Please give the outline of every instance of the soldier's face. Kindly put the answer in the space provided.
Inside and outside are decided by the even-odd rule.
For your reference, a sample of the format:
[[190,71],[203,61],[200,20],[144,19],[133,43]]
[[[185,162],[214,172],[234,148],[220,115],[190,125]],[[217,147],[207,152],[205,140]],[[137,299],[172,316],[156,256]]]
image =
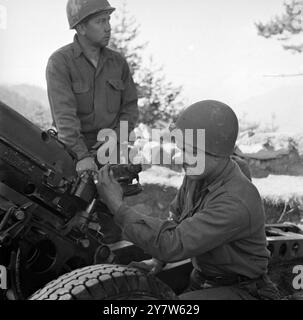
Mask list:
[[187,173],[192,171],[188,170],[193,166],[185,162],[184,161],[183,167],[185,171],[186,176],[191,180],[202,180],[204,179],[212,173],[218,166],[220,162],[220,159],[216,157],[211,156],[211,155],[206,154],[204,155],[205,159],[205,166],[203,172],[202,172],[199,174],[194,175],[190,174]]
[[84,35],[92,44],[93,45],[101,48],[106,47],[109,43],[111,35],[110,13],[102,13],[95,15],[86,22],[83,28]]
[[194,180],[201,179],[205,176],[205,170],[207,169],[205,165],[206,161],[206,155],[204,149],[202,149],[203,145],[199,144],[199,147],[197,147],[197,143],[190,141],[193,139],[187,139],[182,135],[176,135],[176,144],[179,150],[180,150],[180,154],[178,154],[178,160],[183,161],[183,167],[185,171],[186,176]]

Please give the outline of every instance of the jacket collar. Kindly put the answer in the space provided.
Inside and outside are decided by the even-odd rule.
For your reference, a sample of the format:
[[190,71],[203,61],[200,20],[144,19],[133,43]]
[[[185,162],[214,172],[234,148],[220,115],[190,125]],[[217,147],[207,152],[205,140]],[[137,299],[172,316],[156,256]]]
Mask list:
[[210,192],[212,192],[214,191],[224,184],[230,177],[235,168],[235,164],[230,158],[228,162],[222,171],[217,175],[214,176],[212,181],[211,182],[207,187]]
[[224,168],[219,171],[215,172],[209,177],[202,181],[198,182],[200,185],[200,190],[203,191],[209,190],[207,191],[212,192],[214,191],[223,185],[226,180],[228,180],[235,167],[235,166],[234,162],[230,159],[227,163]]

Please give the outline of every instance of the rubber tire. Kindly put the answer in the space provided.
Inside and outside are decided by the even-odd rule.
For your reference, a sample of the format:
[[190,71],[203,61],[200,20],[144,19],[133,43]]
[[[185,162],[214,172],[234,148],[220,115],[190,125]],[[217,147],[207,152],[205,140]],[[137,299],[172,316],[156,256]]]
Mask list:
[[148,275],[137,269],[116,265],[95,265],[73,271],[53,281],[30,297],[30,300],[177,300],[178,298],[171,288],[155,277]]

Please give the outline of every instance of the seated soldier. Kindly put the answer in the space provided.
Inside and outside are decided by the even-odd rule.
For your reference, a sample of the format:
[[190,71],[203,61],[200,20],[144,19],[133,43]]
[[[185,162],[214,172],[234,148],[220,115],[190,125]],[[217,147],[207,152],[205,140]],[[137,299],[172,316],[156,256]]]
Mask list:
[[[205,153],[205,168],[202,173],[193,175],[193,166],[185,162],[184,167],[186,175],[183,184],[171,206],[172,219],[165,221],[138,213],[124,203],[121,186],[115,181],[108,165],[99,172],[97,186],[100,196],[110,209],[117,224],[122,228],[125,239],[133,243],[155,258],[136,265],[156,273],[161,270],[164,263],[175,262],[190,258],[194,267],[191,276],[190,290],[182,295],[181,299],[203,300],[236,299],[279,299],[279,292],[267,275],[267,271],[270,253],[267,249],[267,243],[265,231],[265,216],[261,198],[256,188],[231,158],[238,134],[238,120],[232,109],[225,104],[215,101],[204,101],[192,105],[182,113],[175,126],[183,132],[187,129],[205,129],[205,146],[196,142],[191,146],[198,155],[201,150]],[[186,144],[179,143],[185,155],[189,150]]]

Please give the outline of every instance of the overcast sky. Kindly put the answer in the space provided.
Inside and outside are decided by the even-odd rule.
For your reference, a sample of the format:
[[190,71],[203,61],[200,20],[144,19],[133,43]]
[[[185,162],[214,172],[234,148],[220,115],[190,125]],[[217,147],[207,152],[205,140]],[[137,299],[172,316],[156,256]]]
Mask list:
[[[286,86],[302,86],[303,78],[268,78],[263,76],[269,74],[292,73],[303,72],[303,55],[294,55],[282,49],[279,42],[258,37],[254,23],[258,21],[266,21],[283,10],[282,0],[151,0],[127,0],[127,8],[141,26],[140,41],[149,43],[145,56],[152,55],[157,63],[163,66],[168,79],[179,85],[183,85],[185,98],[190,102],[208,98],[219,99],[231,104],[239,104],[251,97],[265,93],[275,88]],[[71,41],[73,37],[73,31],[69,31],[65,12],[66,0],[0,0],[0,5],[7,7],[7,28],[0,30],[0,83],[29,83],[45,87],[45,68],[48,58],[52,52]],[[111,0],[111,4],[117,7],[121,6],[122,0]]]

